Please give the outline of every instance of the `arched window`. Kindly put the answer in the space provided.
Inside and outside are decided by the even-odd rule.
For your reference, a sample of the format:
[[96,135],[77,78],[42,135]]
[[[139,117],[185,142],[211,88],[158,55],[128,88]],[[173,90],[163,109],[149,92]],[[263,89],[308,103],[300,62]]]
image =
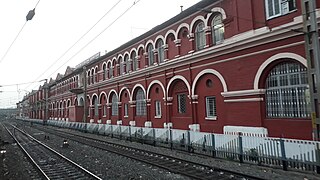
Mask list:
[[98,99],[95,95],[93,100],[94,104],[94,116],[98,116],[99,115],[98,104]]
[[220,14],[218,15],[216,15],[212,20],[212,34],[213,44],[217,44],[223,42],[224,38],[224,24],[222,22],[222,15]]
[[131,70],[131,64],[129,60],[129,56],[127,54],[124,59],[124,63],[126,64],[126,73],[129,73]]
[[94,73],[95,75],[94,69],[92,69],[91,74],[91,83],[94,84],[95,83],[94,78]]
[[133,66],[133,71],[136,71],[138,67],[138,63],[137,59],[136,55],[137,56],[135,51],[133,51],[131,55],[132,62]]
[[113,93],[112,98],[112,116],[117,116],[118,114],[118,99],[115,93],[114,95]]
[[146,115],[146,101],[144,93],[142,89],[140,89],[137,91],[136,98],[136,114],[137,116],[141,116]]
[[147,49],[148,51],[148,58],[149,66],[152,66],[154,63],[154,58],[153,49],[153,45],[151,44],[150,43]]
[[294,63],[286,62],[278,65],[271,70],[266,80],[266,105],[267,117],[274,118],[303,118],[310,117],[310,104],[306,101],[306,97],[308,92],[308,88],[307,69],[298,63]]
[[110,63],[109,72],[109,78],[112,78],[113,76],[113,67],[112,63]]
[[200,50],[204,48],[206,45],[205,29],[205,26],[203,22],[201,22],[197,24],[195,31],[196,46],[196,50]]
[[107,69],[106,64],[103,64],[103,80],[106,80],[107,74]]
[[125,74],[124,65],[123,59],[121,58],[119,58],[120,70],[120,75]]
[[98,67],[96,67],[94,73],[94,81],[97,82],[99,81],[98,76]]
[[157,43],[156,48],[157,46],[158,55],[158,59],[159,63],[163,63],[164,61],[164,47],[163,46],[164,44],[162,40],[159,40]]
[[88,71],[87,76],[87,83],[89,86],[91,81],[90,80],[90,71]]

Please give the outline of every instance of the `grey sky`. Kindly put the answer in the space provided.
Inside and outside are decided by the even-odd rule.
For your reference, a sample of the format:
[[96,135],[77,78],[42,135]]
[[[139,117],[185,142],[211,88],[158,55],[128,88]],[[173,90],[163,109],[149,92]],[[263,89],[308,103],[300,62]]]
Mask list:
[[[20,84],[44,79],[55,78],[57,73],[64,73],[67,66],[75,66],[87,58],[100,51],[101,52],[106,50],[110,51],[157,25],[180,13],[180,4],[185,9],[200,1],[197,0],[123,0],[86,36],[73,48],[52,67],[48,71],[44,72],[51,64],[59,59],[67,49],[71,46],[111,8],[118,0],[41,0],[36,9],[36,14],[32,20],[28,21],[20,35],[10,50],[5,58],[0,64],[0,86],[0,92],[0,108],[5,108],[15,106],[15,103],[19,101],[27,91],[38,88],[41,83],[25,84]],[[11,43],[25,22],[25,18],[29,10],[33,9],[39,0],[0,0],[0,19],[1,23],[0,34],[0,58],[2,58]],[[116,18],[135,2],[137,2],[129,11],[111,26],[107,28]],[[106,28],[105,32],[79,53],[76,53],[97,35]],[[58,68],[67,61],[70,61],[59,69]],[[13,84],[19,84],[21,85],[7,86]]]

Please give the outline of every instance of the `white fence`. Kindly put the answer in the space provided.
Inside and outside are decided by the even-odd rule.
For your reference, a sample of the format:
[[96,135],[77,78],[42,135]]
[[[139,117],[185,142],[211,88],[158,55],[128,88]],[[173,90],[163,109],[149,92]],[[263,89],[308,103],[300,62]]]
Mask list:
[[[174,129],[151,128],[102,124],[89,124],[74,122],[59,121],[53,120],[49,120],[45,123],[49,125],[73,129],[111,136],[118,138],[125,138],[146,143],[150,143],[154,145],[165,146],[176,149],[191,151],[197,153],[206,154],[215,157],[226,158],[243,162],[248,162],[269,165],[278,165],[283,167],[283,169],[292,168],[304,170],[308,170],[320,172],[319,149],[320,143],[315,141],[298,140],[281,138],[261,137],[257,137],[238,135],[208,133]],[[43,120],[28,119],[27,121],[42,124]]]

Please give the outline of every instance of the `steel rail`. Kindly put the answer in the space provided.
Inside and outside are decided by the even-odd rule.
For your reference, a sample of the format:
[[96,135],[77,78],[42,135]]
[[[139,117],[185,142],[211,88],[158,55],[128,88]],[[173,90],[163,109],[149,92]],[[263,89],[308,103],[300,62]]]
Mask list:
[[[16,129],[20,132],[24,134],[26,136],[30,138],[34,141],[39,144],[43,147],[57,155],[59,157],[76,167],[85,173],[89,175],[93,178],[96,179],[101,180],[103,179],[99,177],[88,170],[84,168],[78,164],[74,162],[68,158],[64,156],[58,152],[41,142],[35,138],[24,131],[20,129],[13,125],[10,125],[15,129]],[[44,173],[44,172],[42,169],[41,171]],[[6,127],[7,131],[9,130]],[[48,177],[47,174],[46,176]],[[48,179],[50,179],[49,177]]]
[[[223,169],[218,167],[210,166],[195,162],[186,160],[180,158],[174,157],[168,155],[156,153],[151,151],[141,149],[109,142],[103,140],[90,137],[86,136],[63,131],[59,131],[55,130],[57,131],[51,131],[51,134],[54,134],[61,137],[66,138],[66,134],[70,140],[73,140],[86,145],[98,148],[104,150],[139,161],[145,162],[146,163],[152,165],[174,172],[196,179],[207,179],[207,178],[196,176],[198,175],[188,173],[184,171],[178,171],[172,168],[166,166],[159,163],[153,162],[150,161],[150,159],[144,160],[138,157],[133,157],[131,152],[129,151],[133,150],[136,152],[143,151],[147,154],[152,154],[156,156],[161,156],[169,158],[175,161],[185,162],[193,165],[198,167],[202,167],[206,169],[206,170],[219,171],[251,179],[256,179],[263,180],[264,178],[254,176],[241,173],[226,169]],[[118,146],[118,149],[113,150],[109,149],[104,145],[109,145],[109,147],[113,147]],[[104,144],[102,145],[95,145],[91,142],[94,141],[102,143]],[[127,149],[126,152],[128,153],[122,153],[118,150],[121,149]],[[84,140],[93,140],[90,142],[85,142],[78,139],[81,138]],[[47,127],[44,131],[50,131]]]
[[40,175],[42,175],[45,179],[50,180],[50,179],[37,163],[35,161],[31,156],[21,144],[16,138],[10,131],[6,126],[1,123],[1,124],[6,130],[15,141],[17,144],[22,150],[25,155],[26,153],[26,155],[32,163],[40,173]]

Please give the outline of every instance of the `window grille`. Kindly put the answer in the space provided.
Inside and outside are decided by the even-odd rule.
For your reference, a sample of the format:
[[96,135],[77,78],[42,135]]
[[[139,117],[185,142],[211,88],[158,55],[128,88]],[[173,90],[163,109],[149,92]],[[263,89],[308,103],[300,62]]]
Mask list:
[[114,66],[110,65],[109,72],[109,78],[112,78],[113,76],[113,67]]
[[136,114],[137,116],[141,116],[146,115],[146,102],[144,92],[143,93],[142,89],[140,89],[137,91],[136,98]]
[[127,117],[128,117],[128,104],[124,104],[124,116]]
[[204,31],[205,26],[203,22],[200,22],[196,27],[195,33],[196,43],[196,50],[200,50],[204,48],[206,44],[205,29]]
[[206,117],[211,118],[216,117],[216,100],[214,96],[208,96],[210,97],[206,97]]
[[282,63],[273,68],[269,74],[266,81],[266,105],[267,117],[274,118],[305,118],[310,117],[310,113],[311,111],[309,102],[307,102],[306,98],[308,91],[307,69],[304,67],[296,63]]
[[111,104],[112,108],[112,116],[117,116],[118,114],[118,99],[116,95],[117,94],[113,94],[112,99],[112,106]]
[[136,56],[136,52],[133,51],[131,57],[133,64],[133,71],[136,71],[138,67],[138,62]]
[[267,17],[268,19],[279,16],[284,15],[296,9],[296,0],[265,0],[266,11]]
[[125,73],[124,68],[125,61],[124,63],[121,58],[119,62],[120,64],[120,75],[121,75]]
[[95,116],[98,116],[99,114],[98,106],[98,102],[97,97],[94,101],[94,112]]
[[105,105],[103,105],[103,116],[106,116],[107,112],[107,106]]
[[129,60],[129,57],[127,56],[126,55],[124,61],[126,65],[126,74],[127,72],[128,74],[131,69],[131,64]]
[[104,63],[103,68],[103,80],[106,80],[107,72],[106,65]]
[[222,42],[224,39],[224,24],[222,22],[222,15],[220,14],[218,15],[217,15],[213,18],[212,23],[212,32],[213,44],[217,44]]
[[164,61],[164,47],[163,46],[164,44],[162,40],[159,40],[157,44],[158,54],[158,59],[159,63],[163,63]]
[[154,63],[153,46],[151,45],[149,45],[148,48],[148,52],[149,66],[152,66]]
[[178,99],[177,97],[178,103],[178,112],[181,114],[186,113],[186,101],[187,97],[186,94],[179,94],[177,95]]
[[162,115],[161,112],[161,101],[155,101],[155,115],[156,117],[160,117]]

